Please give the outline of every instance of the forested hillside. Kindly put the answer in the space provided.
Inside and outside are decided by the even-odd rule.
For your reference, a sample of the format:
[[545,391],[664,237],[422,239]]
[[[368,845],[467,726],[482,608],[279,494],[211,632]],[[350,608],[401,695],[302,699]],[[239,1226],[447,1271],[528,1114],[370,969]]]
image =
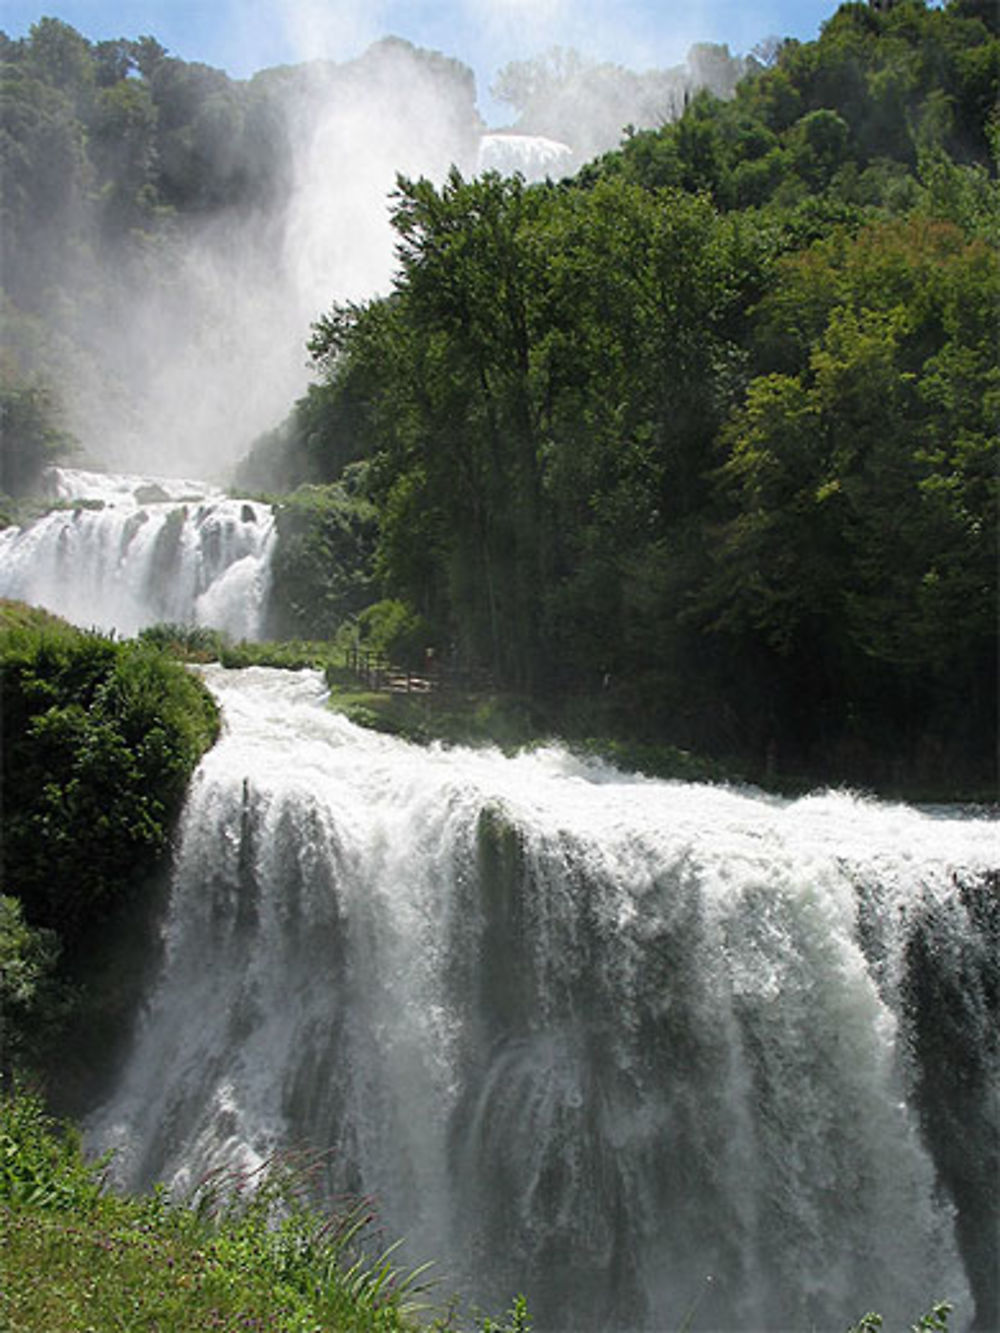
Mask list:
[[571,180],[530,186],[515,178],[400,179],[393,205],[400,268],[391,296],[334,308],[317,323],[311,349],[322,376],[276,442],[304,479],[330,481],[359,466],[380,521],[376,563],[385,591],[423,615],[437,651],[490,669],[500,683],[552,698],[591,698],[621,729],[839,779],[991,782],[995,730],[997,370],[997,15],[992,5],[956,0],[940,9],[908,0],[892,5],[844,4],[813,43],[787,42],[725,102],[700,93],[677,123],[632,137]]

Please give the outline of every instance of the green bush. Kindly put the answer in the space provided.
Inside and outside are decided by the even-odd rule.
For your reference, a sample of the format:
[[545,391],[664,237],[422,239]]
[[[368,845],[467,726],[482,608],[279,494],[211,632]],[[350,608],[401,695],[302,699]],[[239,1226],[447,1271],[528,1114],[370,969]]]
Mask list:
[[277,538],[271,565],[271,586],[269,598],[269,633],[278,638],[310,636],[331,638],[339,627],[372,599],[373,560],[377,529],[374,509],[367,500],[350,492],[344,484],[336,483],[325,486],[304,486],[277,501],[275,508]]
[[180,659],[191,661],[209,661],[219,659],[226,646],[226,636],[221,632],[211,627],[171,623],[158,623],[141,630],[138,637],[141,642],[159,648]]
[[202,683],[156,648],[143,642],[118,642],[98,634],[79,631],[59,621],[24,624],[12,616],[0,618],[0,724],[3,746],[5,889],[19,898],[30,926],[57,929],[68,950],[148,871],[164,848],[193,767],[218,733],[218,709]]
[[0,385],[0,492],[13,497],[21,497],[35,492],[45,467],[73,448],[73,440],[61,426],[59,409],[53,394],[47,386],[19,381],[11,382],[5,378]]
[[40,1097],[35,1094],[22,1092],[13,1096],[0,1096],[0,1205],[47,1210],[76,1210],[83,1214],[91,1214],[103,1191],[103,1171],[107,1161],[88,1163],[82,1155],[79,1134],[70,1126],[60,1126],[45,1113]]
[[65,1011],[67,997],[65,989],[54,977],[60,949],[56,932],[32,928],[25,922],[19,899],[0,894],[0,1088],[9,1083],[15,1074],[28,1072],[36,1068],[47,1038]]

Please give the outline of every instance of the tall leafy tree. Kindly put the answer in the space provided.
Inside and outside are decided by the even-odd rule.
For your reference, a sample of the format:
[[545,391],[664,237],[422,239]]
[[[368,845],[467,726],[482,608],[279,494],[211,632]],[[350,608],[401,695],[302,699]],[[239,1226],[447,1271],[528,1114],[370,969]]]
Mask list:
[[[995,656],[996,524],[998,442],[994,415],[998,381],[989,313],[1000,295],[995,255],[950,225],[915,222],[905,229],[877,227],[848,242],[838,237],[786,262],[782,279],[761,312],[764,341],[785,368],[756,377],[722,437],[728,455],[719,475],[733,512],[719,530],[715,573],[707,586],[716,628],[763,639],[777,660],[793,664],[788,686],[810,701],[815,726],[837,733],[856,725],[875,726],[881,717],[920,732],[959,725],[968,738],[995,719],[985,688]],[[774,348],[780,326],[787,345]]]
[[71,450],[74,442],[60,423],[57,406],[51,392],[43,386],[13,381],[0,384],[0,492],[15,497],[29,495],[36,489],[44,468]]

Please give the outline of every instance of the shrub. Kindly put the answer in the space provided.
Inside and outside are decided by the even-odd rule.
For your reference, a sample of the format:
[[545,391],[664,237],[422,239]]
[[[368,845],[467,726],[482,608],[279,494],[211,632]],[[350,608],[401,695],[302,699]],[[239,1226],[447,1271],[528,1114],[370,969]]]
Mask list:
[[282,498],[275,508],[277,540],[271,565],[271,585],[269,597],[269,633],[280,639],[304,635],[331,638],[340,626],[369,602],[372,595],[374,551],[377,531],[374,509],[365,499],[352,494],[340,483],[326,486],[304,486]]
[[91,1212],[103,1192],[103,1171],[107,1161],[88,1163],[82,1154],[79,1134],[71,1126],[60,1126],[45,1113],[40,1097],[32,1093],[21,1092],[12,1096],[0,1096],[0,1204],[34,1209]]
[[170,623],[158,623],[141,630],[138,637],[141,642],[161,649],[182,660],[197,661],[209,661],[218,660],[226,645],[226,638],[221,632],[211,627]]
[[57,929],[68,947],[148,871],[164,848],[191,773],[201,754],[214,740],[219,728],[217,707],[202,683],[156,648],[141,642],[117,643],[105,636],[76,630],[62,622],[20,625],[0,621],[0,723],[3,745],[5,889],[20,898],[29,925]]
[[24,921],[21,903],[15,898],[0,894],[0,1089],[9,1084],[16,1073],[26,1073],[35,1067],[49,1032],[65,1008],[65,992],[54,977],[59,951],[59,940],[54,932],[32,928]]

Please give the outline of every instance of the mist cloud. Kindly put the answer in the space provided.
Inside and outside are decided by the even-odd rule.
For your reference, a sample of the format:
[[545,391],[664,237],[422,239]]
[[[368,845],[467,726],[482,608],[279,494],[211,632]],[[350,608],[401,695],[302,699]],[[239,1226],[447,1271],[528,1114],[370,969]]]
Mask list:
[[441,180],[453,162],[474,171],[480,126],[471,71],[391,39],[347,63],[314,62],[303,68],[263,74],[282,117],[284,143],[283,177],[270,203],[228,209],[201,222],[179,216],[164,247],[134,271],[124,291],[116,255],[102,272],[76,276],[76,285],[105,286],[108,296],[103,313],[93,313],[80,338],[87,351],[63,382],[72,427],[85,446],[86,458],[117,468],[223,479],[257,436],[282,420],[309,380],[305,345],[312,322],[336,300],[360,300],[389,289],[395,252],[388,205],[398,172]]
[[[127,470],[195,474],[222,481],[259,435],[280,423],[310,380],[305,347],[311,323],[335,301],[360,300],[389,290],[395,262],[388,201],[398,172],[442,180],[453,162],[468,174],[477,171],[482,124],[472,69],[394,38],[367,44],[392,21],[393,3],[297,1],[275,13],[264,0],[228,0],[232,39],[245,52],[295,48],[304,63],[264,69],[247,86],[273,109],[280,164],[243,163],[247,170],[274,176],[270,192],[222,210],[180,211],[168,234],[139,262],[113,253],[104,268],[74,275],[76,289],[106,291],[103,308],[90,298],[87,329],[74,328],[63,385],[73,428],[91,460]],[[522,127],[529,135],[566,142],[570,150],[549,155],[538,169],[559,173],[616,144],[626,123],[655,124],[676,109],[670,80],[650,81],[592,60],[578,61],[578,78],[532,108]],[[544,52],[556,38],[580,38],[581,49],[641,40],[638,8],[628,4],[572,4],[565,0],[459,0],[459,42],[473,28],[481,45],[499,55],[513,43]],[[511,169],[518,165],[517,145],[494,145]],[[240,149],[253,156],[253,135]],[[530,144],[522,162],[530,174]]]

